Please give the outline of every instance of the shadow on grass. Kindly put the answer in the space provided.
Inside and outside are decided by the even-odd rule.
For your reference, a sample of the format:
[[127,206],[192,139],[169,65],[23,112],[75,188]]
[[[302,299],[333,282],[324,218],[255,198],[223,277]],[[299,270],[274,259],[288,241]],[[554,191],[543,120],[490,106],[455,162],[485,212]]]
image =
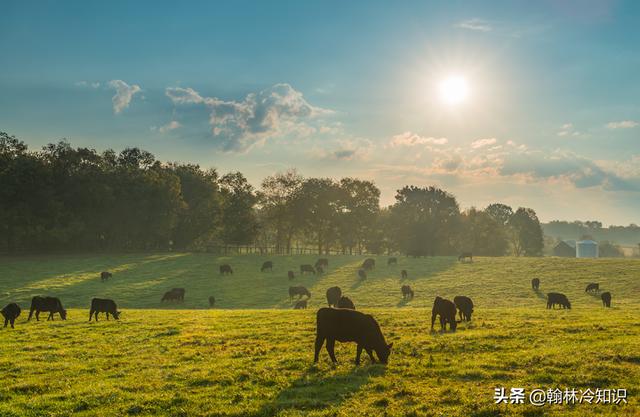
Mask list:
[[533,290],[537,297],[541,299],[546,301],[547,299],[547,298],[546,294],[538,289],[535,289]]

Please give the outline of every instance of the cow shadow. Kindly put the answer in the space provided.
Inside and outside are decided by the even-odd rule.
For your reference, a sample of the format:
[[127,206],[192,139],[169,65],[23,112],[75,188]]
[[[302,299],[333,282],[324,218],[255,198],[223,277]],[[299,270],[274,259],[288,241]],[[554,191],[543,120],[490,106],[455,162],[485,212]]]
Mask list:
[[534,292],[538,298],[545,300],[547,299],[547,297],[545,293],[538,289],[533,289]]
[[396,307],[402,307],[407,305],[413,299],[404,298],[404,297],[399,300],[399,301],[396,305]]
[[385,375],[385,365],[374,365],[354,367],[348,372],[325,377],[323,371],[319,370],[314,364],[304,371],[302,375],[291,383],[288,387],[279,392],[276,397],[263,404],[256,410],[251,411],[247,410],[228,415],[234,417],[265,417],[300,412],[319,411],[331,407],[339,406],[343,402],[358,392],[363,385],[367,384],[370,378]]

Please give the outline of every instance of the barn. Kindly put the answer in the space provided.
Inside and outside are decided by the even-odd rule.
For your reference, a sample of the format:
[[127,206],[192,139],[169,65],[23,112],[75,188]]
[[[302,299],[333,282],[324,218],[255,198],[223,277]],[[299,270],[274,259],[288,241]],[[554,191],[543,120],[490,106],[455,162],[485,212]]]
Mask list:
[[553,249],[553,256],[562,257],[576,257],[576,251],[575,247],[571,245],[567,242],[561,240]]

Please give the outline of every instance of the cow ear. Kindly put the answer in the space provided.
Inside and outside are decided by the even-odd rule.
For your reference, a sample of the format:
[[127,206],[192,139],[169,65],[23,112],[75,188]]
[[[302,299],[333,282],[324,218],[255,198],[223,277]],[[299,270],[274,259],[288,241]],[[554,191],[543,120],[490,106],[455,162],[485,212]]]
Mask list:
[[386,346],[390,349],[391,349],[393,345],[393,342],[388,345]]

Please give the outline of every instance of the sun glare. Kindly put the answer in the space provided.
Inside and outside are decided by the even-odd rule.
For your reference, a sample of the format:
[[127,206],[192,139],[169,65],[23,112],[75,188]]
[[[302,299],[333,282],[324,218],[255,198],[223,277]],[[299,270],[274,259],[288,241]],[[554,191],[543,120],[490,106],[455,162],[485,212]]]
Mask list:
[[439,85],[439,92],[441,100],[448,105],[457,105],[467,100],[469,93],[469,87],[466,79],[462,76],[454,75],[455,76],[450,76],[441,81]]

